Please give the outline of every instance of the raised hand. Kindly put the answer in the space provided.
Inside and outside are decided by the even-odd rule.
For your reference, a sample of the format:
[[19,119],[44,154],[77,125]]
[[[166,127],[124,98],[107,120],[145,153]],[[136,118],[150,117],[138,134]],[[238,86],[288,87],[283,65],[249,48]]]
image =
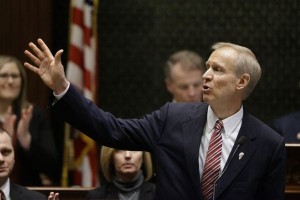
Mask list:
[[52,54],[50,50],[47,45],[46,45],[42,39],[37,40],[39,47],[30,41],[29,45],[30,49],[34,52],[32,53],[26,49],[24,52],[25,54],[35,65],[25,62],[24,65],[27,68],[40,76],[40,77],[47,86],[55,92],[55,94],[59,94],[63,92],[67,87],[69,83],[68,82],[65,76],[64,69],[64,68],[61,62],[61,56],[64,50],[60,50],[55,54],[55,58]]
[[4,129],[11,135],[12,138],[15,132],[15,128],[13,127],[15,127],[16,119],[17,118],[15,114],[13,114],[12,109],[12,108],[13,107],[9,106],[2,121]]
[[28,149],[30,148],[31,140],[31,135],[29,132],[29,128],[30,122],[32,118],[33,106],[31,105],[26,108],[22,109],[21,117],[17,127],[17,137],[21,145],[24,149]]
[[12,111],[12,107],[10,106],[9,106],[2,123],[3,123],[3,126],[11,136],[12,137],[13,137],[15,133],[20,144],[23,148],[28,150],[30,148],[31,142],[31,135],[29,131],[29,127],[32,116],[33,106],[31,105],[26,108],[22,109],[22,111],[20,119],[17,125],[17,127],[15,130],[16,125],[15,125],[17,117],[16,116]]

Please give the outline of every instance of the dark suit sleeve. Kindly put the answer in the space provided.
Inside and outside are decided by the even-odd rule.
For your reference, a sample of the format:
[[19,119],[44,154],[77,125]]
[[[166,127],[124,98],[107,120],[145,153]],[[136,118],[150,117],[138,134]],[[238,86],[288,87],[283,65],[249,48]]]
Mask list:
[[276,151],[274,151],[271,161],[268,168],[266,169],[264,179],[259,187],[257,198],[257,199],[262,200],[270,199],[275,200],[282,200],[284,199],[285,187],[285,182],[286,166],[287,162],[286,157],[286,153],[284,140],[282,137],[282,139],[278,145]]
[[16,183],[11,183],[10,191],[10,195],[12,200],[46,200],[48,199],[47,196],[39,192],[33,190],[29,190],[29,189],[23,186],[15,184]]
[[91,101],[85,98],[76,91],[76,89],[71,85],[68,91],[63,98],[56,102],[54,106],[51,107],[51,110],[56,113],[56,116],[60,116],[64,120],[96,141],[98,144],[118,148],[133,150],[151,151],[153,147],[159,139],[165,116],[163,113],[167,111],[167,105],[160,111],[156,111],[140,119],[120,119],[111,114],[100,109]]

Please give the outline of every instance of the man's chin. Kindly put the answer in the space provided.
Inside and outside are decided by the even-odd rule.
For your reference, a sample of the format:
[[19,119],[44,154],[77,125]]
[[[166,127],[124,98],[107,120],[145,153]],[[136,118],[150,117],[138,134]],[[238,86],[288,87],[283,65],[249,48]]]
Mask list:
[[9,176],[9,173],[7,172],[0,172],[0,179],[1,179],[5,178]]
[[209,103],[209,99],[207,97],[203,97],[203,102]]

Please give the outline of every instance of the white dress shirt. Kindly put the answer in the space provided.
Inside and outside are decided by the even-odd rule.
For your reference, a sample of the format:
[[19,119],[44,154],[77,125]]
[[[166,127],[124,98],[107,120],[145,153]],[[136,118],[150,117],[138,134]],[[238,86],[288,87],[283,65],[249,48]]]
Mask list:
[[5,196],[5,199],[7,200],[11,200],[10,195],[10,179],[8,178],[7,180],[0,188],[3,192]]
[[[60,94],[55,94],[53,91],[53,94],[57,100],[57,101],[63,97],[67,92],[70,86],[70,82],[68,82],[68,85],[66,89]],[[55,101],[52,103],[54,104],[57,102]]]
[[[243,107],[241,107],[241,108],[238,112],[231,116],[227,118],[222,120],[223,124],[223,129],[221,130],[222,138],[222,147],[221,166],[221,170],[224,170],[223,169],[232,149],[236,140],[239,131],[241,127],[243,114]],[[215,124],[217,120],[219,120],[214,113],[210,106],[208,108],[207,116],[207,120],[201,140],[201,142],[199,152],[199,161],[200,179],[202,178],[203,168],[204,168],[205,160],[208,149],[210,139],[214,130],[213,129]]]

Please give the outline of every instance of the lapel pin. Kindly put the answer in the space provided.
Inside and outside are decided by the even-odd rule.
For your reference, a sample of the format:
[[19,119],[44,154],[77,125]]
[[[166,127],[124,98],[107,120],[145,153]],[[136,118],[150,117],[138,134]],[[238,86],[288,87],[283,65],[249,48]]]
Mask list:
[[239,160],[241,160],[243,158],[244,154],[242,151],[240,154],[239,152]]

